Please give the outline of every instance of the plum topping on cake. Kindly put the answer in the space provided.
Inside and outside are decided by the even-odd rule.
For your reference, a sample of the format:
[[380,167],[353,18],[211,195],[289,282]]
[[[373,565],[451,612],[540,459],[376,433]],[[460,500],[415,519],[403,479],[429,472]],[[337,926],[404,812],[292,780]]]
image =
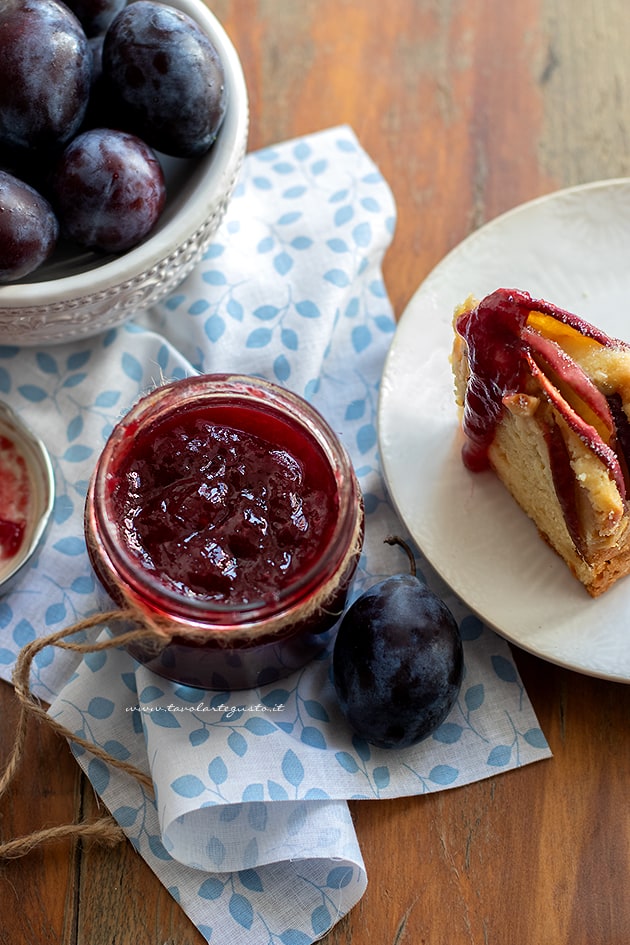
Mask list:
[[[610,337],[578,317],[521,290],[498,289],[473,308],[459,313],[456,318],[456,331],[467,342],[470,376],[464,402],[463,428],[468,438],[463,454],[464,462],[473,470],[487,466],[487,449],[494,436],[494,426],[503,414],[504,399],[524,390],[528,374],[537,378],[541,392],[553,403],[569,424],[591,448],[605,459],[616,481],[622,481],[617,458],[602,435],[612,438],[615,428],[607,401],[579,364],[558,343],[553,336],[574,333],[602,347],[630,349],[626,343]],[[553,332],[552,321],[558,321],[564,330]],[[590,421],[597,417],[601,430]]]
[[[520,290],[500,288],[477,303],[470,299],[455,313],[453,361],[457,401],[462,408],[463,462],[473,472],[492,467],[552,546],[558,550],[594,596],[612,581],[601,577],[613,558],[621,556],[621,542],[630,522],[625,498],[630,494],[630,344],[610,336],[578,316]],[[588,574],[570,560],[573,553],[587,565]],[[554,513],[547,508],[555,503],[558,514],[553,522]],[[630,534],[628,530],[628,566],[630,571]]]

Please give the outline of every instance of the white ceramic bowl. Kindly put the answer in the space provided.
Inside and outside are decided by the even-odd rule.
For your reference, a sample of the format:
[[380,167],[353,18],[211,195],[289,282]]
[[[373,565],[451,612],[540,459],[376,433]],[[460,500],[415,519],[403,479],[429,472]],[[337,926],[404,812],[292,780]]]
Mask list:
[[200,158],[187,160],[159,155],[166,176],[167,202],[156,227],[145,241],[122,255],[105,257],[60,245],[52,258],[23,281],[0,286],[0,344],[32,346],[91,336],[123,323],[135,312],[163,298],[180,283],[200,259],[224,216],[246,151],[249,115],[247,89],[238,55],[225,31],[202,0],[167,0],[168,4],[191,16],[209,36],[221,57],[225,70],[228,101],[227,111],[216,141],[208,153]]

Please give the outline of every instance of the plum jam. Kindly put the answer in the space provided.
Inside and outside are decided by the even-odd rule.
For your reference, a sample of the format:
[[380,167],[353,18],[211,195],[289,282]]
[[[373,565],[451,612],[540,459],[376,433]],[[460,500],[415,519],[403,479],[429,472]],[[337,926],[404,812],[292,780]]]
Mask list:
[[[268,597],[278,596],[287,582],[309,571],[328,541],[338,512],[335,478],[320,453],[310,441],[299,442],[300,432],[276,417],[241,406],[222,406],[173,415],[133,437],[133,447],[115,477],[110,480],[112,510],[121,524],[120,535],[141,566],[155,573],[160,581],[179,592],[203,600],[225,602],[240,606]],[[260,429],[263,435],[246,432]]]
[[38,547],[47,527],[54,499],[54,477],[49,457],[43,443],[28,430],[8,406],[0,402],[0,593],[5,592]]
[[15,557],[23,543],[26,527],[30,493],[28,472],[24,458],[13,441],[6,436],[0,434],[0,561],[6,561]]
[[139,401],[112,432],[94,473],[86,506],[86,535],[91,561],[103,585],[117,604],[131,606],[156,633],[156,644],[129,647],[133,656],[158,674],[179,682],[207,689],[232,689],[261,685],[289,674],[325,647],[323,636],[340,618],[363,541],[363,512],[359,487],[346,452],[321,416],[301,398],[254,377],[215,374],[189,378],[162,386]]

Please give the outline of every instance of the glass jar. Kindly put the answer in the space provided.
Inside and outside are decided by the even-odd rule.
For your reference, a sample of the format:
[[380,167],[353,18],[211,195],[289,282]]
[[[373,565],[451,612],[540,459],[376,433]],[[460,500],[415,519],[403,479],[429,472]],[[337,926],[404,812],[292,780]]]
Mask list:
[[114,428],[99,459],[88,490],[85,519],[88,553],[99,580],[117,605],[132,609],[155,633],[155,639],[129,646],[132,656],[159,675],[189,686],[223,691],[265,685],[290,674],[325,649],[325,634],[341,617],[363,542],[363,505],[359,486],[347,453],[324,418],[303,399],[274,384],[246,375],[208,374],[171,382],[144,396]]

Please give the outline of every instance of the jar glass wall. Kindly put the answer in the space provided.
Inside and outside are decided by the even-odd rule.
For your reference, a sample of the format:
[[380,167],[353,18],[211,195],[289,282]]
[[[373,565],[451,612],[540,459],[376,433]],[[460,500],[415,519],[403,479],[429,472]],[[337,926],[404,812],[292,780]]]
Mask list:
[[143,397],[115,427],[99,459],[88,492],[85,521],[88,549],[95,572],[114,601],[156,629],[156,642],[129,647],[134,657],[162,676],[188,685],[218,690],[253,687],[284,677],[314,657],[325,646],[322,635],[340,619],[364,539],[361,493],[349,457],[327,422],[303,399],[274,384],[250,376],[210,374],[168,383]]

